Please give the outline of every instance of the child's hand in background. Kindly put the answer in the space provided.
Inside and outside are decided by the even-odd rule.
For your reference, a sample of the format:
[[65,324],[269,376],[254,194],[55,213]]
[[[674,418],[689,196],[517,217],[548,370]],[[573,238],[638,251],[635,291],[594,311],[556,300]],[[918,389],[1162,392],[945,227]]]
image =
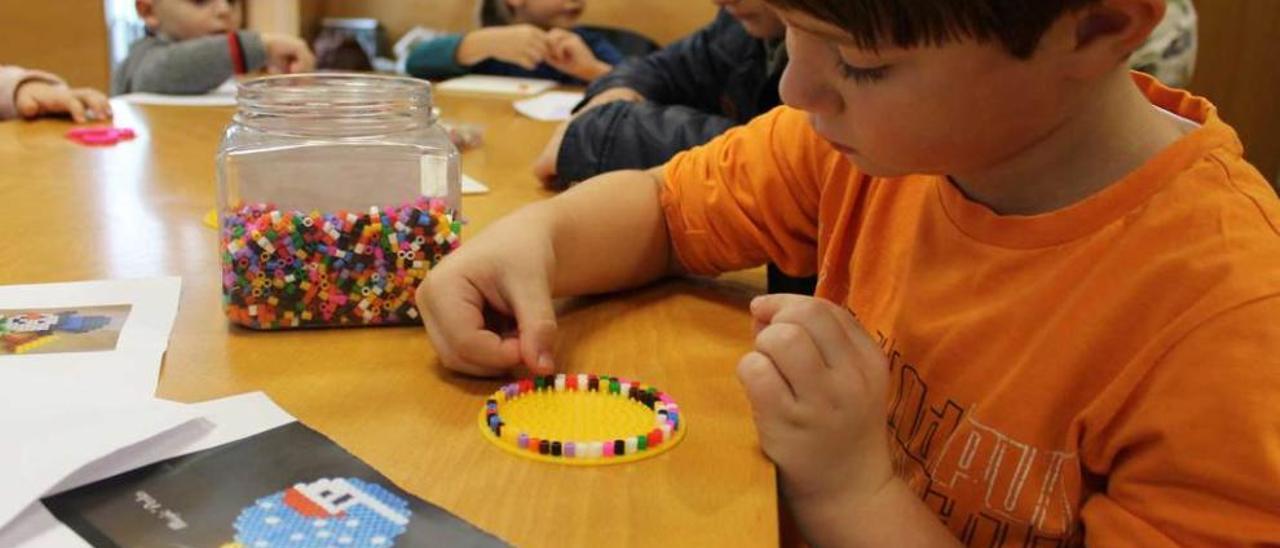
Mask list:
[[266,50],[268,71],[273,74],[306,72],[315,69],[315,58],[307,44],[299,38],[287,34],[265,33],[260,35]]
[[68,114],[75,122],[80,123],[88,121],[109,119],[112,115],[111,107],[106,96],[99,91],[89,88],[70,88],[66,85],[38,80],[28,80],[18,86],[15,92],[14,103],[20,116],[27,119],[54,114]]
[[533,70],[548,57],[550,43],[547,32],[535,26],[526,24],[482,28],[466,34],[460,43],[455,55],[457,63],[464,66],[471,66],[490,58],[517,65],[527,70]]
[[550,43],[550,54],[546,60],[553,68],[587,82],[590,82],[607,73],[612,69],[610,65],[599,60],[579,35],[564,29],[555,28],[548,32]]
[[763,450],[778,467],[786,496],[795,506],[837,506],[852,501],[872,498],[893,479],[885,418],[888,365],[886,357],[849,311],[828,301],[804,296],[780,294],[758,297],[750,305],[756,328],[755,349],[741,359],[736,370],[750,401]]

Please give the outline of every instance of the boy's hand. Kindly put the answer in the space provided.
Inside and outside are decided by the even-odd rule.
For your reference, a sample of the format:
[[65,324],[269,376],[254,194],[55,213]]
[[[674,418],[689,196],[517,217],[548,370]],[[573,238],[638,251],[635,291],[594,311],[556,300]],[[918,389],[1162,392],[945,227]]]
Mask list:
[[785,494],[795,505],[831,505],[872,498],[893,480],[885,419],[888,364],[885,355],[846,309],[823,299],[782,294],[757,297],[750,305],[756,329],[755,349],[741,359],[736,370],[751,403],[763,450],[779,469]]
[[490,58],[517,65],[527,70],[533,70],[548,57],[550,45],[548,33],[535,26],[526,24],[482,28],[466,34],[460,43],[455,56],[458,63],[464,66],[470,66]]
[[95,120],[104,120],[113,117],[108,98],[100,92],[90,88],[70,88],[65,85],[51,83],[39,80],[28,80],[18,86],[15,92],[15,107],[20,116],[30,119],[38,116],[56,114],[68,114],[77,123]]
[[304,41],[294,36],[285,34],[265,33],[260,36],[266,50],[268,72],[273,74],[306,72],[315,69],[315,59],[310,49]]
[[562,29],[556,28],[549,31],[550,51],[547,61],[553,68],[587,82],[590,82],[610,71],[612,66],[599,60],[578,34]]
[[487,238],[482,234],[450,254],[430,272],[417,290],[416,301],[428,334],[443,365],[448,368],[473,375],[497,376],[523,365],[539,375],[554,371],[553,352],[556,334],[556,322],[551,297],[550,274],[553,270],[554,256],[551,242],[543,236],[547,231],[526,229],[532,224],[546,222],[537,212],[527,208],[497,222],[486,230],[501,237]]
[[625,87],[611,88],[596,95],[568,120],[564,121],[558,126],[533,165],[533,172],[545,186],[550,186],[554,180],[557,173],[558,154],[567,129],[576,117],[597,106],[616,101],[643,102],[644,98],[640,93],[633,89]]
[[600,105],[616,101],[642,102],[646,99],[642,94],[634,89],[626,87],[613,87],[599,93],[591,98],[578,113],[579,114]]

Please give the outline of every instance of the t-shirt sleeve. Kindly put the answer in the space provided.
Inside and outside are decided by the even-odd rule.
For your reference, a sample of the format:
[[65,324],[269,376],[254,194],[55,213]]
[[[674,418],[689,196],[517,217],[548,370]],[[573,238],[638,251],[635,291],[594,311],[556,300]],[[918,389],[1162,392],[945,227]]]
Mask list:
[[711,275],[773,262],[790,275],[805,276],[816,273],[818,224],[821,187],[832,173],[832,166],[844,158],[814,133],[804,112],[781,106],[698,147],[687,150],[672,158],[663,168],[665,181],[661,201],[675,254],[687,272]]
[[1280,296],[1272,296],[1234,308],[1211,319],[1176,344],[1153,369],[1103,435],[1110,441],[1088,459],[1109,464],[1105,490],[1087,499],[1082,511],[1087,546],[1175,546],[1280,545],[1280,360]]

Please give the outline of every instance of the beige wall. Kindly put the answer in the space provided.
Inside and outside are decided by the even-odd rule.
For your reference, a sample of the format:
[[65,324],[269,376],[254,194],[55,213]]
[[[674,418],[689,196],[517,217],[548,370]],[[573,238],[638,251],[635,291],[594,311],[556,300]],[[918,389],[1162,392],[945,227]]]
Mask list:
[[101,0],[64,0],[42,1],[2,0],[0,4],[0,35],[4,44],[0,48],[0,63],[47,70],[63,77],[74,86],[89,86],[105,91],[109,85],[109,59],[104,5]]
[[1190,88],[1214,101],[1224,119],[1236,128],[1246,148],[1246,157],[1275,185],[1280,185],[1280,62],[1274,52],[1276,40],[1280,40],[1280,0],[1194,0],[1199,16],[1200,48],[1198,54],[1196,73]]

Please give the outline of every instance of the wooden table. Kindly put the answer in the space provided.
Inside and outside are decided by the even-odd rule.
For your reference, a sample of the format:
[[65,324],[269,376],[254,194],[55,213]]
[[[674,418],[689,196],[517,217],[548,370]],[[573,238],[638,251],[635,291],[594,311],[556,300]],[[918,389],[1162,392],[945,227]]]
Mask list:
[[[744,546],[775,545],[778,537],[774,471],[759,450],[748,404],[733,372],[736,361],[750,346],[749,298],[764,287],[759,270],[719,281],[674,281],[618,295],[569,302],[561,317],[561,343],[556,361],[568,371],[613,374],[638,378],[670,392],[682,405],[690,427],[685,441],[668,453],[635,464],[584,468],[552,465],[516,458],[494,448],[480,436],[475,419],[484,398],[501,382],[461,377],[442,370],[421,327],[255,332],[229,326],[221,312],[216,233],[200,221],[216,200],[214,153],[232,109],[116,105],[117,125],[136,128],[139,139],[108,148],[86,148],[63,139],[68,121],[0,122],[0,216],[8,234],[0,248],[0,285],[180,274],[184,281],[181,301],[157,395],[189,403],[261,389],[303,422],[325,434],[406,489],[521,547],[581,545]],[[482,124],[487,144],[463,156],[464,171],[491,186],[491,194],[465,197],[463,210],[471,220],[463,239],[519,205],[547,197],[527,169],[554,126],[518,117],[507,100],[439,96],[446,119]]]

